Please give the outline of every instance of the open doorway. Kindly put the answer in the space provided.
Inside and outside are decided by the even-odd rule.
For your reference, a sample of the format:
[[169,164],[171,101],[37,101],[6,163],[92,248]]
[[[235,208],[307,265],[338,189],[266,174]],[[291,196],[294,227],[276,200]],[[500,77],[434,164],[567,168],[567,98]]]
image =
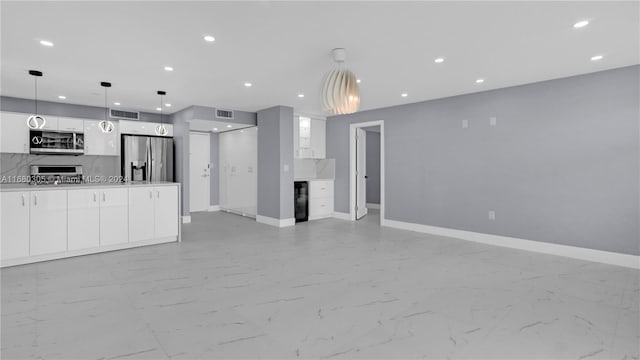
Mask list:
[[380,120],[371,122],[350,124],[350,220],[360,220],[366,218],[368,214],[379,215],[381,226],[384,222],[384,122]]

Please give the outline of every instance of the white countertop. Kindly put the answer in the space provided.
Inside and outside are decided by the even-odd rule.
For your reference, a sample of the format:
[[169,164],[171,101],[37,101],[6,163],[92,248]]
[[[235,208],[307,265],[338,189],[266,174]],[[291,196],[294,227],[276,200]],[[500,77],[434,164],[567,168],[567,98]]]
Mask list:
[[0,184],[0,191],[25,191],[48,190],[58,190],[81,189],[109,188],[130,187],[161,186],[175,186],[181,184],[176,182],[151,182],[141,181],[140,182],[102,183],[63,184],[55,185],[52,184],[48,185],[33,185],[26,183],[18,183]]

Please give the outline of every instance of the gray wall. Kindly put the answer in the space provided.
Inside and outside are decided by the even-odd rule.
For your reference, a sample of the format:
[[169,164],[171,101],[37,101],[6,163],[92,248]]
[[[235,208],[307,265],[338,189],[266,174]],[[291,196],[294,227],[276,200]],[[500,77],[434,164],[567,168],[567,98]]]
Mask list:
[[[96,119],[101,120],[105,118],[105,107],[100,107],[44,101],[38,101],[38,112],[42,114],[55,116],[72,117],[88,119]],[[33,113],[35,104],[34,101],[35,100],[2,96],[0,99],[0,110],[5,111],[16,112]],[[152,113],[140,112],[140,121],[171,123],[170,116],[166,114],[161,118],[160,114]]]
[[[234,119],[217,119],[215,116],[215,107],[210,107],[194,105],[172,114],[171,113],[170,120],[174,126],[175,161],[176,181],[181,182],[182,198],[182,212],[185,216],[189,215],[190,198],[189,159],[189,136],[190,126],[189,122],[194,119],[203,120],[222,120],[232,123],[256,125],[256,113],[237,111],[234,110]],[[219,193],[218,182],[219,176],[213,174],[212,168],[212,181],[211,194],[212,206],[219,203],[218,197]],[[218,151],[217,140],[212,140],[211,146],[212,148],[211,160],[216,167],[218,160],[218,156],[213,156],[214,146],[216,152]]]
[[[640,93],[639,89],[640,65],[606,71],[495,90],[332,117],[327,120],[327,158],[336,158],[335,210],[348,213],[349,195],[349,123],[385,120],[386,187],[386,219],[401,221],[637,255],[640,254],[640,168]],[[488,210],[496,210],[496,221],[488,221]],[[489,127],[489,117],[497,117],[497,127]],[[469,128],[462,129],[462,119],[469,120]]]
[[[294,218],[293,179],[293,107],[276,106],[271,108],[258,111],[257,115],[258,133],[258,206],[257,215],[278,219],[287,219]],[[283,169],[288,166],[288,172]]]
[[372,204],[380,204],[380,132],[368,131],[366,133],[366,173],[367,177],[366,190],[366,202]]

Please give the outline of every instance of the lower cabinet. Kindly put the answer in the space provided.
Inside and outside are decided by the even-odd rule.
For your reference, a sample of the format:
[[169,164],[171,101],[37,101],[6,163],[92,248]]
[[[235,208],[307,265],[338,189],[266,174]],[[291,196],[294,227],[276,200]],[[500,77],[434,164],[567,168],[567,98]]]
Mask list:
[[311,220],[328,217],[332,216],[333,210],[333,180],[314,180],[309,182],[309,219]]
[[80,190],[68,190],[67,194],[68,204],[68,250],[74,250],[98,247],[100,242],[100,212],[99,191],[90,189],[82,189]]
[[129,213],[129,233],[131,241],[136,241],[173,236],[178,235],[178,198],[177,187],[173,186],[163,186],[161,187],[139,187],[131,188],[130,192]]
[[129,237],[128,230],[129,226],[128,209],[128,197],[129,189],[125,188],[110,188],[99,190],[100,202],[100,246],[109,245],[120,244],[129,242]]
[[67,251],[67,190],[44,190],[42,191],[32,191],[30,195],[30,255],[40,255]]
[[30,192],[0,192],[0,208],[1,214],[0,221],[2,225],[0,229],[1,257],[2,260],[29,256],[29,229],[30,197]]

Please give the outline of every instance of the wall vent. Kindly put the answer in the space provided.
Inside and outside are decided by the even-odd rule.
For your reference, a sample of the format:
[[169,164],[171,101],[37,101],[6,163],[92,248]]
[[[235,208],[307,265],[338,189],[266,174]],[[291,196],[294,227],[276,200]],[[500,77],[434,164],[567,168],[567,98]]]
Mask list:
[[139,120],[140,116],[139,112],[130,111],[126,111],[115,109],[110,109],[110,117],[113,118],[121,119],[134,120]]
[[216,116],[217,118],[232,119],[234,118],[234,113],[232,110],[228,110],[216,109]]

